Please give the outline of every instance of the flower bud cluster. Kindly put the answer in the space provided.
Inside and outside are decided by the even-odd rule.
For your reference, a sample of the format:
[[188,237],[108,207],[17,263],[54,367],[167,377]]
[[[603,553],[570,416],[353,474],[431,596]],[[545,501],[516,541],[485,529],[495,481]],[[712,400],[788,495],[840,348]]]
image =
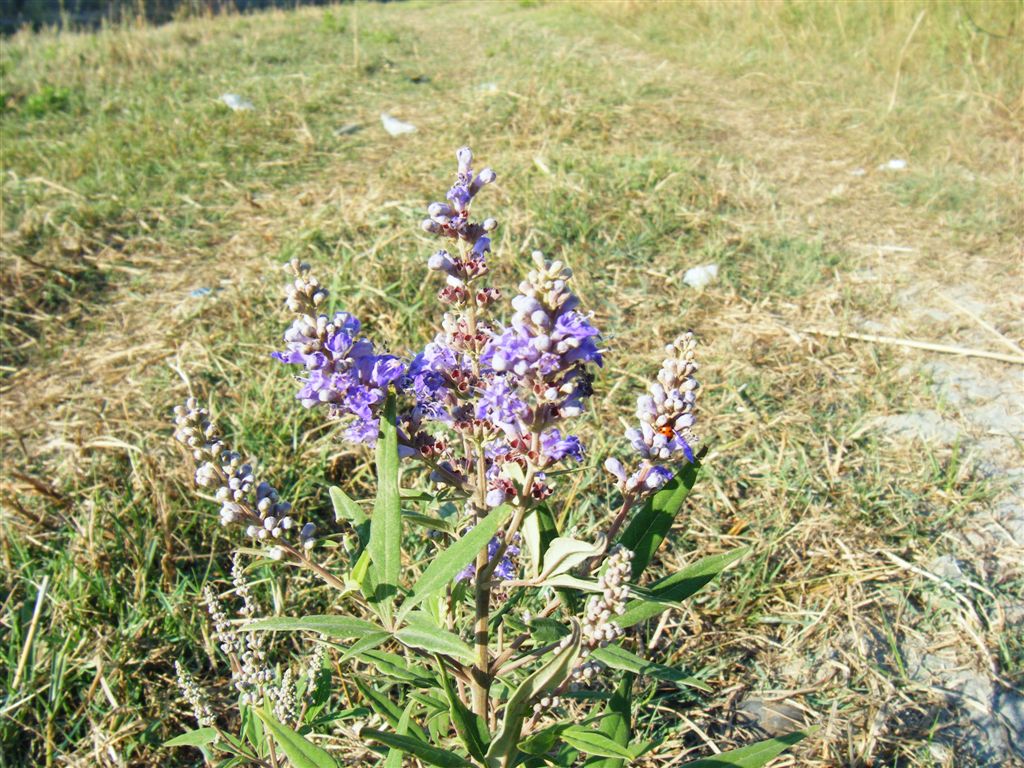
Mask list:
[[279,684],[270,687],[267,692],[268,697],[271,701],[275,718],[280,722],[286,724],[295,721],[297,716],[296,699],[296,694],[293,673],[291,669],[287,669],[282,676]]
[[[442,330],[410,364],[402,384],[404,392],[414,396],[416,402],[399,421],[410,426],[403,440],[416,454],[430,461],[435,479],[455,486],[477,499],[477,506],[490,508],[518,497],[528,502],[543,499],[552,493],[544,471],[558,462],[583,460],[584,448],[579,439],[565,430],[564,421],[582,413],[584,402],[592,393],[590,367],[603,363],[597,346],[598,332],[577,308],[579,301],[568,286],[573,273],[560,260],[548,261],[538,252],[533,255],[533,265],[511,303],[512,317],[504,329],[488,317],[501,295],[496,289],[479,285],[487,270],[486,258],[495,221],[490,218],[477,225],[470,220],[469,207],[477,192],[495,177],[489,170],[473,176],[471,151],[464,148],[457,153],[459,170],[447,202],[431,204],[425,229],[453,239],[464,247],[461,255],[445,249],[433,253],[427,265],[446,277],[439,298],[454,309],[443,317]],[[446,440],[426,431],[432,422],[458,433]],[[459,447],[480,445],[466,455],[457,455]],[[487,482],[483,490],[473,487],[480,478]],[[528,488],[523,479],[533,478]]]
[[[208,411],[200,407],[196,399],[189,397],[184,405],[175,407],[175,438],[190,449],[196,463],[195,482],[197,486],[211,492],[221,505],[220,518],[223,525],[239,524],[244,525],[248,536],[260,541],[278,539],[294,525],[290,503],[281,499],[277,490],[267,482],[257,482],[253,467],[226,444],[217,425],[210,420]],[[302,542],[305,547],[307,537],[302,536]]]
[[625,582],[630,577],[634,552],[617,545],[606,559],[606,568],[599,578],[598,587],[601,591],[589,599],[582,627],[583,642],[588,648],[603,647],[619,638],[622,634],[622,629],[610,619],[624,613],[629,591]]
[[[429,233],[464,241],[481,253],[489,249],[489,241],[485,234],[497,229],[497,221],[491,217],[478,224],[471,222],[469,217],[471,202],[482,189],[496,180],[496,174],[491,168],[485,168],[475,175],[472,168],[473,158],[472,151],[467,146],[456,151],[458,169],[455,182],[446,195],[447,203],[435,202],[428,207],[428,218],[422,222],[422,229]],[[479,247],[480,240],[488,240],[485,246]]]
[[[494,338],[482,359],[521,390],[526,390],[539,404],[534,410],[534,427],[545,427],[562,419],[579,415],[583,409],[583,400],[591,395],[590,377],[585,368],[588,364],[601,365],[603,361],[597,345],[598,330],[591,324],[588,317],[576,310],[579,300],[567,287],[573,273],[559,261],[546,261],[540,252],[533,252],[535,267],[519,286],[520,294],[512,300],[513,314],[510,327]],[[523,426],[514,422],[498,421],[507,432],[521,432]]]
[[198,724],[201,727],[214,726],[215,718],[209,704],[209,700],[205,691],[183,667],[179,662],[175,660],[175,665],[177,684],[183,696],[191,706]]
[[572,680],[590,682],[600,673],[602,666],[596,659],[588,658],[591,650],[605,647],[623,635],[623,629],[613,621],[613,617],[624,614],[629,591],[626,583],[631,573],[634,552],[617,545],[606,558],[606,566],[598,581],[600,592],[589,598],[581,628],[583,643],[582,655],[584,659],[572,672]]
[[556,708],[561,706],[562,702],[560,696],[549,696],[545,695],[534,703],[533,710],[535,714],[540,714],[547,710]]
[[648,393],[637,399],[638,428],[629,428],[625,435],[642,460],[636,470],[630,474],[618,459],[610,456],[604,463],[605,469],[614,476],[618,489],[624,494],[636,499],[657,491],[673,478],[673,471],[662,463],[695,462],[695,449],[700,441],[693,431],[696,420],[698,383],[695,377],[698,365],[695,359],[696,340],[693,334],[688,332],[666,347],[667,355],[657,376],[657,380],[650,385]]
[[[304,670],[304,675],[308,681],[307,691],[311,693],[314,691],[323,672],[323,667],[325,659],[325,646],[322,641],[316,644]],[[324,642],[328,639],[325,635],[320,635],[319,639]]]
[[292,259],[287,266],[295,277],[294,281],[285,286],[287,308],[295,314],[312,315],[328,298],[328,291],[322,287],[314,276],[309,275],[310,266],[296,259]]
[[[205,586],[203,594],[214,628],[214,639],[221,651],[233,661],[232,680],[244,703],[255,705],[261,703],[265,687],[274,677],[266,662],[266,653],[263,643],[263,632],[241,632],[232,625],[220,599],[209,584]],[[233,567],[233,582],[244,603],[239,612],[246,618],[252,618],[258,611],[258,607],[253,599],[242,574],[240,563],[236,558]]]
[[644,458],[663,462],[682,458],[691,463],[695,461],[694,450],[698,439],[692,430],[696,420],[696,399],[699,385],[695,377],[698,366],[695,360],[696,340],[692,333],[687,333],[665,348],[667,355],[657,376],[657,381],[650,385],[649,394],[641,396],[637,402],[637,416],[640,421],[639,429],[628,429],[627,436],[636,451]]

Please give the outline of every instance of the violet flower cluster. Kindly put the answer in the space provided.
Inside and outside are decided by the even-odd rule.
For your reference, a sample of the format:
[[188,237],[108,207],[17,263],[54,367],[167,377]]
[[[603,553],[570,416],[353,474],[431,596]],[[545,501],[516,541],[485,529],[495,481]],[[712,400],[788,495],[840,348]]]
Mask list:
[[306,408],[325,405],[333,417],[355,417],[345,436],[352,441],[374,444],[378,431],[377,414],[388,387],[404,374],[404,366],[395,356],[375,353],[372,342],[360,336],[361,324],[356,318],[346,312],[336,312],[331,316],[317,312],[328,294],[308,272],[309,266],[294,260],[289,265],[295,277],[294,283],[288,286],[286,305],[298,315],[284,336],[286,349],[271,356],[285,364],[301,366],[306,374],[298,377],[302,385],[296,396]]
[[[464,247],[461,255],[442,248],[430,257],[428,266],[446,277],[438,299],[450,308],[436,337],[410,363],[404,383],[416,402],[405,415],[408,443],[442,470],[433,479],[459,487],[482,476],[487,487],[479,490],[485,507],[492,508],[519,496],[541,500],[552,492],[544,471],[560,462],[583,460],[584,446],[577,436],[566,433],[565,424],[583,411],[585,401],[592,393],[589,366],[602,364],[598,343],[599,334],[567,285],[573,273],[559,261],[546,261],[538,251],[533,254],[534,267],[519,286],[519,294],[511,300],[512,315],[507,326],[490,316],[501,292],[481,283],[488,273],[487,257],[491,249],[490,234],[498,225],[491,217],[477,225],[469,214],[476,195],[497,177],[489,168],[473,174],[471,150],[464,148],[457,152],[458,173],[445,203],[432,203],[422,229]],[[452,448],[466,443],[483,445],[481,455],[455,453]],[[529,488],[519,484],[522,477],[529,478]]]
[[[355,417],[344,436],[351,441],[373,443],[377,434],[379,411],[389,384],[400,394],[399,439],[401,455],[420,459],[432,469],[431,478],[465,498],[473,516],[516,498],[534,502],[551,494],[546,470],[563,461],[582,462],[586,449],[567,424],[582,412],[591,393],[591,368],[602,364],[598,332],[568,286],[573,273],[560,261],[547,261],[539,251],[532,254],[533,265],[511,302],[511,318],[504,325],[493,313],[502,296],[499,290],[486,284],[492,232],[499,226],[494,218],[475,221],[470,212],[478,194],[497,177],[489,167],[474,173],[472,152],[466,147],[457,152],[457,176],[444,201],[430,204],[421,229],[447,242],[428,259],[428,268],[445,276],[437,298],[446,308],[438,334],[406,363],[391,355],[378,354],[353,317],[340,312],[330,317],[318,312],[327,294],[304,266],[293,261],[294,284],[288,287],[287,305],[298,316],[285,336],[286,350],[273,355],[280,361],[304,368],[297,396],[308,408],[326,404],[332,415]],[[511,541],[494,573],[499,578],[514,577]]]
[[[497,178],[489,167],[474,173],[472,151],[465,147],[457,151],[457,173],[444,202],[431,203],[421,229],[446,241],[426,262],[445,279],[437,297],[446,310],[436,336],[407,361],[376,351],[371,341],[360,335],[360,323],[348,313],[322,314],[328,293],[297,260],[290,264],[295,280],[287,289],[287,306],[297,316],[284,338],[286,350],[273,354],[277,360],[303,368],[297,398],[307,407],[326,406],[331,416],[349,418],[346,440],[374,444],[381,408],[390,386],[399,394],[399,453],[423,461],[431,470],[431,479],[465,500],[470,519],[511,500],[529,506],[553,493],[548,472],[559,463],[584,461],[585,447],[570,427],[592,394],[592,370],[603,363],[599,333],[571,290],[572,271],[559,260],[548,260],[539,252],[532,253],[532,267],[509,303],[511,314],[504,324],[495,311],[503,294],[486,283],[492,235],[499,223],[491,217],[475,222],[471,210],[480,192]],[[670,345],[657,380],[637,402],[638,426],[626,432],[638,462],[629,470],[615,457],[604,462],[623,494],[635,501],[665,485],[674,475],[669,465],[695,461],[696,378],[695,339],[688,333]],[[507,580],[516,575],[510,540],[493,574]],[[461,576],[470,579],[476,566],[470,565]]]

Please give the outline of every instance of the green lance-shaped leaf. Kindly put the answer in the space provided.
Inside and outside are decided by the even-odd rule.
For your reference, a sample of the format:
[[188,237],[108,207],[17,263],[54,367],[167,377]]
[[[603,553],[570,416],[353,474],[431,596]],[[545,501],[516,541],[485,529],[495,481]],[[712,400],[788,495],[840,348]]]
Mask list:
[[542,578],[548,579],[566,573],[587,560],[604,552],[605,548],[604,538],[600,536],[597,542],[586,542],[566,537],[560,537],[552,540],[544,555],[542,570]]
[[626,746],[618,744],[615,740],[599,732],[578,726],[573,726],[562,732],[561,739],[568,744],[588,754],[602,757],[626,759],[630,760],[635,756]]
[[169,747],[189,746],[200,747],[206,745],[214,741],[218,735],[218,730],[210,726],[188,731],[166,741],[162,746]]
[[[416,701],[411,701],[403,713],[397,726],[397,734],[404,737],[408,732],[412,712],[416,705]],[[389,751],[383,768],[402,768],[402,757],[405,751],[393,746]]]
[[518,749],[525,754],[535,756],[545,755],[551,751],[558,742],[562,733],[574,724],[571,722],[564,722],[551,725],[538,731],[533,732],[525,739],[519,743]]
[[267,730],[278,744],[294,768],[337,768],[337,763],[330,754],[290,728],[276,720],[269,712],[256,708],[255,713],[263,722]]
[[652,584],[649,589],[653,600],[644,599],[631,601],[627,604],[625,613],[615,620],[620,627],[625,628],[660,614],[674,603],[682,601],[696,593],[729,565],[744,555],[749,549],[742,547],[728,552],[703,558],[680,571]]
[[[632,688],[634,680],[634,674],[627,672],[622,678],[605,708],[605,716],[601,721],[599,730],[605,736],[621,747],[626,747],[629,743],[631,736],[631,720]],[[612,756],[598,756],[589,758],[585,764],[586,768],[622,768],[624,762],[623,758]]]
[[701,465],[688,463],[661,489],[646,501],[632,519],[617,542],[634,553],[632,564],[632,579],[638,582],[641,576],[668,533],[682,505],[697,479]]
[[760,768],[783,752],[789,747],[799,742],[816,731],[817,726],[804,730],[765,740],[749,746],[716,755],[711,757],[685,763],[679,768]]
[[417,581],[412,593],[406,598],[399,613],[400,619],[414,607],[431,595],[443,589],[454,579],[456,575],[475,559],[477,553],[484,549],[511,514],[512,506],[502,505],[490,511],[488,515],[477,523],[472,530],[435,557]]
[[405,617],[406,625],[395,633],[395,638],[402,644],[430,652],[451,656],[470,662],[475,658],[472,647],[456,635],[436,625],[429,615],[421,611],[415,611],[410,613]]
[[698,689],[707,692],[712,692],[711,688],[702,682],[675,669],[642,658],[616,645],[610,645],[604,648],[595,649],[591,654],[594,658],[612,668],[635,673]]
[[514,757],[521,734],[523,722],[533,699],[542,694],[555,688],[567,679],[579,656],[581,644],[581,633],[579,624],[573,621],[570,639],[566,646],[560,650],[545,664],[524,680],[511,695],[506,706],[502,725],[488,749],[486,757],[489,768],[506,768]]
[[[399,707],[387,694],[380,691],[362,680],[356,678],[355,683],[361,695],[362,702],[368,705],[392,727],[398,729],[403,713]],[[427,736],[419,725],[414,722],[407,722],[407,736],[423,743],[427,743]]]
[[404,656],[375,649],[370,649],[358,653],[359,658],[375,667],[380,676],[418,687],[431,687],[437,682],[424,666],[413,663]]
[[365,728],[360,731],[360,736],[366,740],[378,742],[392,748],[397,749],[418,758],[428,764],[442,768],[472,768],[472,764],[458,754],[429,745],[414,738],[397,734],[380,731],[372,728]]
[[380,626],[365,620],[347,616],[325,615],[309,615],[301,617],[273,617],[256,620],[243,625],[240,629],[244,631],[312,631],[336,639],[349,639],[381,634],[384,630]]
[[395,395],[390,393],[379,419],[379,432],[376,449],[377,483],[377,493],[370,525],[370,540],[367,548],[370,553],[374,590],[371,601],[382,606],[385,617],[390,615],[390,605],[396,593],[401,569],[402,514],[399,485]]
[[438,659],[438,664],[441,674],[443,688],[448,704],[452,722],[460,738],[472,757],[480,761],[484,761],[490,738],[486,722],[467,707],[459,697],[440,659]]
[[336,522],[348,520],[357,532],[361,545],[365,547],[369,539],[369,518],[356,501],[349,496],[340,488],[332,485],[329,490],[329,494],[334,509]]
[[535,507],[526,514],[520,530],[528,557],[527,573],[530,578],[536,578],[540,573],[544,556],[550,544],[558,535],[557,525],[550,509],[542,504]]
[[408,511],[403,511],[403,521],[411,525],[422,527],[431,530],[450,535],[455,532],[450,522],[439,518]]

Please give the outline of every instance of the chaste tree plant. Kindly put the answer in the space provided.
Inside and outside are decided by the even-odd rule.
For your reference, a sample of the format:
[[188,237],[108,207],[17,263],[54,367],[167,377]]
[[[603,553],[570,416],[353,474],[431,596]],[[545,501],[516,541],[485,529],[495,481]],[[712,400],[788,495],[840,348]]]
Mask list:
[[[582,765],[609,768],[630,764],[659,745],[633,738],[634,691],[645,677],[706,691],[704,683],[643,656],[630,629],[678,606],[743,554],[742,549],[704,559],[645,585],[644,576],[700,473],[696,339],[688,332],[669,344],[657,378],[637,400],[637,425],[627,431],[629,458],[608,457],[603,464],[620,494],[616,512],[585,540],[565,534],[554,512],[555,478],[569,466],[585,462],[585,446],[572,428],[592,396],[593,369],[604,362],[600,335],[571,289],[572,271],[538,252],[503,321],[501,292],[487,283],[493,217],[477,222],[470,215],[476,196],[497,177],[489,167],[474,174],[471,150],[457,151],[458,171],[444,202],[431,203],[421,228],[446,243],[427,263],[444,281],[437,296],[445,309],[436,337],[409,360],[379,352],[350,313],[324,311],[329,295],[305,265],[293,260],[286,304],[296,316],[275,359],[298,370],[299,402],[340,423],[343,439],[375,448],[376,496],[359,502],[337,487],[329,489],[337,519],[353,542],[342,570],[319,562],[315,525],[296,525],[290,505],[233,449],[195,398],[176,409],[176,438],[192,452],[196,485],[218,501],[222,524],[243,528],[262,558],[307,569],[337,594],[330,614],[257,619],[258,607],[236,558],[233,587],[244,622],[231,621],[222,600],[209,589],[205,593],[218,646],[229,660],[242,714],[235,730],[220,726],[198,682],[179,667],[179,683],[201,726],[167,743],[200,747],[211,764],[311,768],[373,763],[399,768],[404,761],[445,768]],[[316,650],[302,670],[271,665],[266,636],[271,632],[310,633]],[[760,766],[806,734],[798,733],[687,765]],[[327,751],[317,735],[342,724],[368,748],[347,759]],[[343,680],[348,706],[342,709],[324,663],[328,653],[335,665],[373,671]],[[402,462],[422,469],[428,491],[404,490],[399,479]],[[414,562],[408,547],[425,541],[430,552]]]

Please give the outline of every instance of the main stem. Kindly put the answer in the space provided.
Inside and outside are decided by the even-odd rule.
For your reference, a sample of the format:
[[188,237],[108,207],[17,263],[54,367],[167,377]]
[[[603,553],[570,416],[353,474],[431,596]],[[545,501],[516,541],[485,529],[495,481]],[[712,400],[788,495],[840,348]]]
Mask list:
[[[489,691],[492,678],[489,673],[490,660],[489,647],[489,614],[490,590],[487,579],[483,578],[488,562],[488,545],[477,554],[475,565],[475,614],[474,635],[475,661],[471,676],[471,684],[474,713],[482,719],[484,723],[489,723]],[[478,519],[482,519],[487,513],[485,500],[486,492],[486,459],[483,442],[478,439],[476,445],[476,462],[477,476],[474,497],[474,506]],[[475,336],[477,328],[476,308],[471,298],[466,312],[467,330],[471,336]],[[479,376],[479,363],[477,355],[472,354],[472,365],[474,374]]]

